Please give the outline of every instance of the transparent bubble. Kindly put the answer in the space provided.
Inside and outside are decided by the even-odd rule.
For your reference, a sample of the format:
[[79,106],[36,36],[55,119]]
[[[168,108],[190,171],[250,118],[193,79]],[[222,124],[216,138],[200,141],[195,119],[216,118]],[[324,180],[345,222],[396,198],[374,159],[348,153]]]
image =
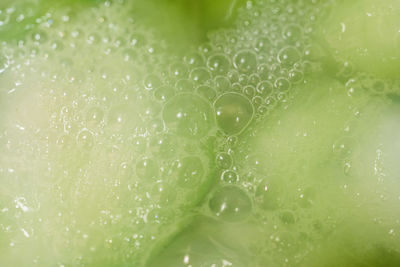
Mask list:
[[193,92],[195,87],[192,81],[187,79],[181,79],[176,82],[175,87],[178,91],[185,92]]
[[248,83],[255,86],[255,85],[259,83],[260,81],[261,80],[259,75],[255,73],[256,74],[251,74],[248,78]]
[[95,124],[99,124],[103,119],[104,117],[104,113],[102,109],[98,107],[93,107],[89,109],[86,114],[86,121],[89,123]]
[[257,68],[257,59],[255,53],[249,50],[243,50],[235,55],[234,58],[234,67],[239,71],[243,73],[248,73],[255,72]]
[[280,206],[282,194],[282,189],[279,183],[280,182],[277,182],[272,179],[263,179],[258,185],[256,189],[256,197],[259,199],[260,203],[258,206],[265,210],[275,210],[279,208]]
[[77,136],[77,142],[79,146],[86,148],[91,148],[93,145],[94,140],[93,139],[93,134],[89,130],[85,129],[81,131],[80,131]]
[[143,35],[139,33],[135,33],[131,35],[129,39],[129,43],[131,47],[138,48],[144,47],[146,45],[147,41],[144,35]]
[[209,72],[206,68],[202,68],[196,68],[192,70],[190,74],[190,78],[194,83],[196,85],[200,85],[206,83],[211,77],[210,73]]
[[107,120],[109,124],[123,125],[124,124],[128,121],[129,114],[129,110],[127,106],[121,105],[123,106],[117,106],[112,108],[109,112],[108,116],[108,120]]
[[254,87],[250,85],[246,86],[243,89],[243,94],[247,96],[248,98],[252,98],[255,94],[255,90],[256,91]]
[[159,174],[159,168],[157,163],[153,160],[148,158],[145,158],[136,163],[136,173],[138,177],[144,179],[148,180],[152,180],[158,178]]
[[297,49],[294,47],[289,46],[281,49],[278,54],[278,62],[285,66],[290,67],[294,66],[294,64],[299,62],[301,60],[301,56]]
[[256,89],[259,94],[263,97],[269,96],[273,91],[273,84],[268,81],[264,81],[257,84],[257,88]]
[[175,162],[175,168],[177,172],[177,181],[178,185],[184,188],[191,188],[195,185],[201,182],[204,175],[204,170],[202,162],[200,158],[196,156],[189,156]]
[[216,158],[216,163],[219,168],[223,169],[227,169],[231,167],[233,162],[231,155],[225,152],[222,152],[218,154]]
[[185,78],[188,72],[188,70],[185,64],[180,62],[178,62],[171,64],[171,66],[169,67],[170,73],[171,73],[173,77],[175,77],[179,79]]
[[155,136],[151,138],[150,142],[150,146],[152,153],[157,155],[158,154],[162,155],[164,158],[168,158],[173,156],[176,155],[178,148],[178,140],[179,138],[171,134],[161,134]]
[[342,158],[343,157],[347,157],[349,156],[358,148],[359,144],[356,138],[352,137],[345,137],[341,138],[334,143],[332,147],[334,153],[338,155]]
[[265,53],[265,52],[269,52],[272,47],[272,43],[270,39],[267,37],[262,37],[256,40],[255,48],[257,51]]
[[262,97],[260,96],[255,96],[252,98],[252,102],[255,107],[258,107],[263,104],[264,101]]
[[147,140],[146,138],[141,136],[136,136],[138,137],[134,137],[132,141],[133,147],[133,152],[136,153],[141,154],[145,152],[147,148]]
[[248,125],[252,118],[253,114],[253,107],[249,100],[245,97],[239,94],[235,93],[227,93],[222,95],[215,101],[214,106],[216,114],[217,122],[218,127],[226,134],[229,135],[238,134]]
[[200,138],[205,136],[210,130],[214,122],[211,109],[208,103],[204,100],[192,94],[179,94],[165,104],[163,111],[163,119],[168,128],[182,136],[192,138]]
[[210,101],[213,101],[215,98],[217,94],[215,90],[209,86],[205,85],[201,85],[196,89],[197,93],[205,98]]
[[161,80],[160,79],[157,75],[153,74],[150,74],[144,78],[144,85],[147,90],[152,90],[161,86],[162,84]]
[[295,84],[299,83],[303,81],[304,75],[302,71],[298,70],[292,70],[289,72],[289,76],[290,82]]
[[275,81],[274,85],[277,90],[281,92],[284,92],[289,90],[291,86],[291,85],[288,79],[284,78],[279,78]]
[[239,177],[237,173],[235,171],[231,170],[225,170],[221,175],[221,179],[223,182],[230,183],[234,183],[239,181]]
[[245,219],[250,215],[252,208],[252,204],[250,199],[246,193],[241,189],[237,187],[233,186],[225,186],[215,191],[209,201],[209,207],[211,212],[216,216],[226,221],[231,222],[236,222],[241,221]]
[[204,59],[200,54],[193,52],[195,53],[190,53],[184,57],[184,62],[190,66],[197,67],[195,66],[200,66],[204,64]]
[[282,35],[283,33],[283,38],[289,42],[289,43],[293,43],[301,41],[303,38],[303,31],[301,27],[297,25],[291,24],[292,25],[287,25],[283,30]]
[[173,88],[166,86],[162,86],[158,88],[154,91],[154,96],[157,100],[162,101],[167,101],[172,98],[175,94]]
[[223,76],[218,76],[214,78],[216,90],[221,91],[223,92],[228,90],[229,89],[231,85],[229,79]]
[[215,54],[217,55],[212,55],[212,56],[208,58],[207,65],[208,67],[211,71],[212,72],[220,75],[225,74],[231,69],[231,64],[230,59],[226,56],[222,54]]

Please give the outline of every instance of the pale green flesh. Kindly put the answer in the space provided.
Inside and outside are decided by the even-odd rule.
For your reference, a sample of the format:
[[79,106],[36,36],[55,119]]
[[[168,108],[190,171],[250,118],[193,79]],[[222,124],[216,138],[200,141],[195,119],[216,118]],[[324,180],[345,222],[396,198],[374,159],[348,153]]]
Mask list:
[[0,3],[0,200],[0,266],[400,266],[400,168],[398,162],[400,151],[400,81],[398,75],[400,50],[399,6],[396,1],[303,1],[270,1],[261,3],[248,1],[146,1],[62,1],[22,1]]

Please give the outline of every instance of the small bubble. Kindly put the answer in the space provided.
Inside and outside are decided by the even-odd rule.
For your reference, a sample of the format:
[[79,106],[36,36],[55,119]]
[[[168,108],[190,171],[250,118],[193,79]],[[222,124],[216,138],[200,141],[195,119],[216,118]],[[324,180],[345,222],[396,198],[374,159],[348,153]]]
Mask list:
[[229,154],[225,152],[222,152],[217,155],[216,162],[217,166],[222,169],[227,169],[231,167],[232,165],[233,160],[230,154]]
[[248,73],[255,72],[255,71],[257,67],[257,59],[255,53],[249,50],[245,50],[238,53],[234,56],[234,65],[237,70],[243,73]]
[[226,221],[232,222],[236,222],[241,221],[245,219],[250,215],[252,208],[252,204],[250,199],[246,193],[241,189],[237,187],[233,186],[225,186],[215,191],[210,200],[209,201],[209,207],[211,212],[216,216]]
[[158,178],[159,172],[158,164],[153,160],[148,158],[145,158],[136,163],[136,173],[139,178],[147,179],[151,179],[150,180]]
[[207,65],[210,70],[214,73],[221,74],[225,74],[230,70],[231,64],[229,58],[224,55],[220,54],[210,56],[207,62]]
[[226,93],[221,96],[215,101],[214,106],[217,120],[217,124],[224,133],[228,135],[238,134],[248,125],[252,118],[253,114],[253,107],[248,99],[241,95],[236,93]]
[[225,170],[221,175],[221,180],[227,183],[234,183],[239,181],[239,177],[237,173],[235,171],[231,170]]

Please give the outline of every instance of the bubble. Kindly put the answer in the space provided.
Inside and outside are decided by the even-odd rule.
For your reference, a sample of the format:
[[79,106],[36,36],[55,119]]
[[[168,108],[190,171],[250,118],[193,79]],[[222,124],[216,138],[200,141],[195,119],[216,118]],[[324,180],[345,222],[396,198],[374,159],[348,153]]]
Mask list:
[[225,170],[221,175],[221,179],[223,182],[230,183],[234,183],[239,181],[239,177],[237,173],[235,171],[231,170]]
[[180,62],[176,62],[176,63],[171,64],[170,68],[170,72],[173,76],[179,79],[180,79],[184,78],[187,74],[188,73],[188,69],[187,69],[186,65]]
[[288,91],[290,89],[291,85],[289,81],[285,78],[279,78],[275,81],[274,85],[277,90],[281,92]]
[[154,160],[147,158],[145,158],[136,163],[136,173],[139,178],[146,179],[146,180],[150,179],[150,180],[158,178],[159,172],[158,165]]
[[184,188],[190,188],[195,185],[199,183],[202,179],[204,175],[204,170],[201,159],[199,157],[195,156],[189,156],[175,162],[175,166],[174,166],[177,172],[177,181],[178,185]]
[[102,109],[98,107],[93,107],[89,109],[86,114],[86,121],[89,123],[95,124],[99,124],[103,119],[104,115],[104,113]]
[[252,102],[255,107],[258,107],[263,104],[264,101],[262,97],[260,96],[255,96],[252,98]]
[[216,216],[220,218],[225,221],[232,222],[237,222],[241,221],[245,219],[249,216],[252,209],[252,204],[250,199],[246,193],[241,189],[237,187],[233,186],[225,186],[215,191],[210,200],[209,201],[209,207],[212,213]]
[[272,44],[270,39],[266,37],[261,37],[256,40],[255,48],[257,51],[265,53],[265,52],[269,52],[272,47]]
[[281,187],[279,183],[272,179],[263,179],[258,185],[256,189],[256,196],[260,201],[259,207],[265,210],[275,210],[279,208],[280,204],[282,191]]
[[185,92],[190,92],[194,90],[194,87],[193,82],[187,79],[181,79],[176,82],[175,86],[178,91]]
[[219,168],[223,169],[227,169],[231,167],[232,165],[233,160],[230,154],[229,154],[225,152],[222,152],[218,154],[216,158],[216,163]]
[[268,96],[272,93],[273,89],[273,84],[268,81],[265,81],[258,83],[256,89],[259,94],[264,97]]
[[347,157],[351,155],[358,147],[359,144],[356,138],[352,137],[345,137],[341,138],[334,143],[332,147],[334,153],[338,155],[342,158],[343,157]]
[[162,116],[164,121],[168,128],[182,136],[190,138],[200,138],[205,136],[210,130],[213,124],[213,118],[210,105],[206,101],[192,94],[181,94],[168,101],[164,107]]
[[33,41],[41,44],[45,43],[48,39],[48,37],[46,33],[42,31],[37,31],[39,32],[34,32],[31,37]]
[[215,90],[209,86],[205,85],[200,85],[196,90],[198,94],[210,101],[213,101],[215,98],[217,94]]
[[77,136],[77,141],[78,145],[85,148],[89,148],[93,146],[93,135],[89,130],[85,129],[81,131],[80,131]]
[[147,216],[147,221],[151,222],[149,223],[160,224],[164,224],[168,222],[170,214],[168,213],[170,212],[165,209],[159,208],[155,208],[149,212]]
[[231,85],[229,79],[223,76],[218,76],[214,78],[216,90],[223,92],[228,90],[229,89]]
[[198,85],[206,83],[211,77],[210,73],[209,72],[206,68],[202,68],[202,67],[200,68],[196,68],[192,70],[190,74],[190,78],[194,83]]
[[301,60],[301,56],[297,49],[293,47],[289,46],[281,49],[278,54],[278,62],[285,66],[292,67],[290,66],[294,66],[294,64],[299,62]]
[[153,154],[159,154],[166,158],[174,156],[177,152],[178,142],[178,138],[172,135],[168,134],[162,134],[160,135],[154,136],[150,141],[150,145]]
[[117,107],[113,107],[109,112],[108,117],[108,123],[116,125],[123,125],[127,122],[128,118],[128,108],[125,106],[115,106]]
[[257,67],[257,59],[255,53],[249,50],[245,50],[238,53],[234,56],[234,67],[238,70],[243,73],[248,73],[255,72],[255,71]]
[[149,74],[151,75],[146,76],[144,80],[144,85],[147,90],[151,90],[161,86],[162,83],[159,77],[158,76],[154,74]]
[[204,64],[204,60],[202,56],[200,54],[193,52],[195,53],[190,53],[184,57],[184,62],[190,66],[200,66]]
[[208,68],[214,73],[219,74],[225,74],[230,70],[231,64],[229,58],[222,54],[215,54],[217,55],[213,55],[208,59],[207,64]]
[[144,47],[146,44],[146,40],[145,36],[139,33],[135,33],[130,36],[129,41],[130,46],[135,47],[133,48],[137,48]]
[[243,89],[243,94],[247,96],[248,98],[252,98],[255,94],[255,90],[256,91],[254,87],[250,85],[246,86]]
[[217,122],[218,127],[227,135],[232,135],[240,133],[250,122],[252,118],[253,114],[253,107],[249,100],[245,97],[239,94],[235,93],[227,93],[222,95],[215,101],[214,105]]
[[154,96],[157,100],[162,101],[167,101],[172,98],[175,94],[174,90],[171,88],[167,86],[162,86],[158,88],[154,91]]
[[258,74],[254,73],[255,74],[251,74],[248,78],[248,84],[255,85],[253,86],[257,85],[260,81],[261,80]]
[[138,137],[134,137],[132,141],[133,147],[133,152],[136,153],[141,154],[145,152],[147,147],[147,140],[146,138],[141,136],[136,136]]
[[293,44],[294,43],[302,40],[303,38],[303,31],[301,27],[297,25],[293,25],[287,25],[283,30],[282,35],[283,33],[283,38],[288,41],[288,42]]
[[303,79],[304,75],[302,71],[298,70],[293,70],[289,71],[289,76],[290,82],[294,83],[295,84],[299,83],[304,80]]

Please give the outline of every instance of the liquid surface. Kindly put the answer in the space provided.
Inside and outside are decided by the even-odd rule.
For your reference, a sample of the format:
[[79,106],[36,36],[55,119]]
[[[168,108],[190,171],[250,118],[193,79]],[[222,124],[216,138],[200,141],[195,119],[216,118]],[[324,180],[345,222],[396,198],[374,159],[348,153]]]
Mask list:
[[7,1],[0,2],[0,266],[400,266],[400,171],[398,160],[400,153],[400,29],[399,4],[393,0],[320,1],[316,0],[249,1],[231,0],[190,2],[182,0],[117,1]]

